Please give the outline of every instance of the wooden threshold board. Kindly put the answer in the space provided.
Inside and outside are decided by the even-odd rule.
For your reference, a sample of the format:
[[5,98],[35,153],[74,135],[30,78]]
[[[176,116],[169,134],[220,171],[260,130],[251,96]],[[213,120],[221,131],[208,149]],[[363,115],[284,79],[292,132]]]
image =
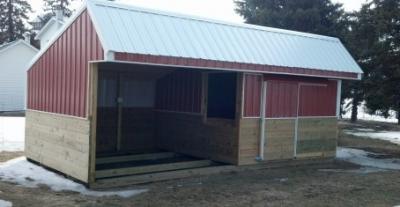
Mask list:
[[154,153],[142,154],[132,155],[118,156],[106,157],[100,158],[96,158],[96,164],[107,164],[112,163],[127,162],[132,161],[151,160],[164,159],[169,158],[180,157],[181,155],[171,152],[163,152],[161,153]]
[[142,166],[124,168],[114,169],[100,170],[96,171],[96,179],[100,178],[115,177],[120,176],[133,175],[149,173],[168,171],[185,169],[196,168],[212,166],[213,162],[209,160],[198,160],[198,161],[176,162],[175,163],[159,164],[154,165]]
[[239,167],[231,165],[223,165],[221,166],[216,166],[206,167],[191,169],[184,169],[180,170],[152,173],[147,174],[126,176],[122,177],[101,179],[90,185],[90,189],[104,189],[116,187],[123,187],[133,185],[148,183],[163,181],[168,180],[178,179],[195,176],[208,175],[233,172]]

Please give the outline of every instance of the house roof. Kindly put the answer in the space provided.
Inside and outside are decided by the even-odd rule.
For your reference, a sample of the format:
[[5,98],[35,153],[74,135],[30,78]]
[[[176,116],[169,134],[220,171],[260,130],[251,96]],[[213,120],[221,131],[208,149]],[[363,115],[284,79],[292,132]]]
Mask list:
[[59,20],[55,17],[52,17],[38,32],[36,36],[35,35],[35,40],[40,40],[42,36],[42,35],[46,33],[50,27],[56,23],[61,24],[59,25],[63,25],[64,23],[64,22]]
[[[295,68],[314,69],[320,71],[344,72],[362,74],[362,70],[338,38],[274,28],[247,24],[238,24],[179,14],[143,8],[107,1],[87,0],[84,6],[68,21],[51,42],[55,42],[58,38],[75,20],[86,8],[92,20],[106,54],[113,53],[122,53],[172,57],[229,62]],[[47,49],[45,47],[32,62],[33,65]]]
[[11,41],[13,42],[6,43],[2,45],[0,45],[0,54],[15,46],[19,44],[22,44],[33,50],[37,52],[38,50],[38,49],[27,43],[25,40],[19,39],[20,40]]

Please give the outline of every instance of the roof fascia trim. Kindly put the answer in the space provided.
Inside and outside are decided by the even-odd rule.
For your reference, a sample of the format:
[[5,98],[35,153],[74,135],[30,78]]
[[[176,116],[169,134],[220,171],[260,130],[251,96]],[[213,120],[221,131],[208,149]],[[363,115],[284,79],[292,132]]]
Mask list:
[[85,4],[89,15],[94,26],[96,32],[102,45],[104,52],[104,59],[107,59],[109,53],[111,52],[108,45],[106,40],[104,36],[101,31],[100,26],[98,22],[98,20],[96,16],[92,10],[93,5],[94,6],[91,0],[87,0]]

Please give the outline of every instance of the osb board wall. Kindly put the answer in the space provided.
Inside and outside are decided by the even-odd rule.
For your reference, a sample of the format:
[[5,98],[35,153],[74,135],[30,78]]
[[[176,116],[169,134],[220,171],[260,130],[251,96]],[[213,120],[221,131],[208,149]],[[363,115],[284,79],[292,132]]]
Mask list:
[[194,156],[232,164],[237,164],[238,151],[237,134],[237,129],[233,121],[216,120],[216,119],[204,121],[202,115],[158,111],[156,115],[156,122],[157,132],[156,136],[157,142],[160,148],[168,150],[182,153]]
[[26,141],[25,152],[27,157],[46,166],[54,169],[67,175],[84,182],[88,182],[89,156],[89,145],[90,121],[85,119],[36,111],[26,110]]
[[338,127],[337,129],[337,117],[329,117],[327,118],[299,118],[298,125],[297,151],[297,158],[320,157],[334,157],[336,152]]
[[295,130],[295,119],[272,119],[266,120],[265,129],[265,141],[264,156],[265,160],[286,160],[294,158],[294,152]]

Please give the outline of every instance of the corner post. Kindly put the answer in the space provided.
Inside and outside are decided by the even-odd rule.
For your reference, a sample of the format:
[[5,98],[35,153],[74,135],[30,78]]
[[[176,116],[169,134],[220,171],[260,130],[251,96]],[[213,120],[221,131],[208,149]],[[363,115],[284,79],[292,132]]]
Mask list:
[[97,103],[98,69],[98,63],[89,63],[88,68],[88,89],[87,98],[88,96],[87,109],[88,117],[90,121],[90,125],[89,156],[89,176],[88,180],[89,186],[94,184],[95,180],[96,154],[96,139],[97,117]]

